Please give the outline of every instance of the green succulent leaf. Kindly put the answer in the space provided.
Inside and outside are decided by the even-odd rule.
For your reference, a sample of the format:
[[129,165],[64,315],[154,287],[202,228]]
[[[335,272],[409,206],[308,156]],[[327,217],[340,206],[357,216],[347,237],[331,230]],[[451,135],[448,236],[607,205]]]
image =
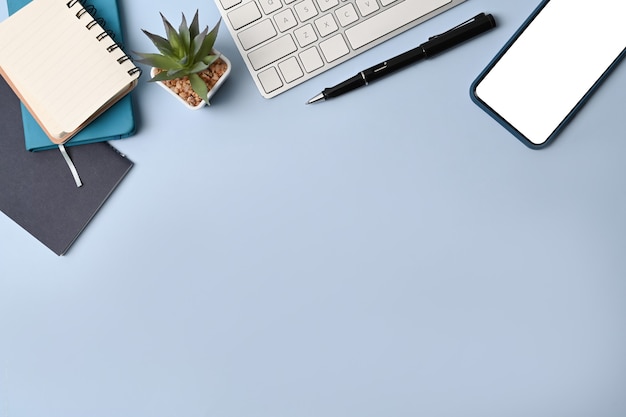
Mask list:
[[202,41],[202,43],[198,51],[195,55],[195,60],[203,60],[206,56],[210,55],[213,49],[214,44],[217,37],[219,26],[221,18],[209,33],[206,36]]
[[142,29],[144,33],[152,42],[163,55],[172,55],[173,53],[171,46],[168,40],[158,35],[154,34]]
[[189,74],[189,78],[192,88],[197,95],[201,98],[208,104],[208,90],[207,86],[200,76],[196,74]]
[[172,69],[168,71],[167,72],[168,79],[172,79],[181,78],[185,76],[189,75],[189,71],[186,69]]
[[202,32],[195,36],[192,42],[194,48],[190,51],[192,56],[194,59],[199,56],[199,52],[201,47],[202,47],[204,39],[205,39],[208,33],[208,25]]
[[172,48],[172,50],[177,57],[181,57],[184,56],[184,50],[182,42],[180,37],[173,26],[169,22],[161,13],[161,15],[166,32],[167,38]]
[[186,55],[188,55],[190,48],[191,40],[189,28],[184,14],[182,14],[181,22],[178,33],[181,41],[183,50],[184,50]]
[[205,62],[200,61],[200,62],[195,63],[195,65],[187,70],[191,74],[200,72],[208,68],[209,65],[204,63]]
[[137,61],[154,67],[163,69],[168,70],[173,68],[180,69],[180,64],[175,60],[168,56],[157,54],[136,53],[140,57]]
[[212,42],[215,42],[215,40],[218,34],[219,28],[221,21],[221,17],[209,33],[209,35],[212,39]]
[[219,58],[219,55],[209,55],[202,60],[203,63],[206,64],[207,68],[214,62]]
[[177,78],[178,77],[169,75],[167,71],[162,71],[150,79],[149,82],[161,81],[170,80]]
[[194,17],[190,26],[189,27],[190,34],[190,38],[193,39],[197,36],[200,31],[199,28],[199,17],[198,10],[196,10]]

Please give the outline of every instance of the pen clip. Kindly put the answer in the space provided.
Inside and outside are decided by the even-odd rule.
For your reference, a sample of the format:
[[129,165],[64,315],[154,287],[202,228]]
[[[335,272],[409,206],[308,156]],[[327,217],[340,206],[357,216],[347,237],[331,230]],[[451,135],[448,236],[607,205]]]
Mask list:
[[486,13],[482,12],[477,15],[471,18],[464,22],[459,24],[443,33],[429,37],[429,41],[446,35],[464,26],[472,23],[480,17],[484,16],[485,14]]

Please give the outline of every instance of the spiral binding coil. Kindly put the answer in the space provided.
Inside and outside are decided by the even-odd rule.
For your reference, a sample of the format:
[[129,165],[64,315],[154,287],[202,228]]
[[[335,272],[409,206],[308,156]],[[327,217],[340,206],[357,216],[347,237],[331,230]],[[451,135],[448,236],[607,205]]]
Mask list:
[[[99,27],[104,28],[102,32],[96,36],[97,41],[101,41],[108,37],[114,42],[105,49],[110,53],[118,49],[123,51],[123,47],[115,41],[115,34],[110,30],[104,29],[106,22],[102,17],[96,17],[97,9],[92,5],[86,5],[86,0],[69,0],[65,5],[70,9],[78,3],[80,4],[81,8],[76,14],[77,19],[81,19],[86,14],[92,16],[92,19],[85,25],[86,29],[91,30],[95,27]],[[123,53],[123,55],[117,59],[117,63],[121,64],[132,59],[127,54]],[[126,72],[132,76],[138,73],[141,73],[141,69],[136,66]]]

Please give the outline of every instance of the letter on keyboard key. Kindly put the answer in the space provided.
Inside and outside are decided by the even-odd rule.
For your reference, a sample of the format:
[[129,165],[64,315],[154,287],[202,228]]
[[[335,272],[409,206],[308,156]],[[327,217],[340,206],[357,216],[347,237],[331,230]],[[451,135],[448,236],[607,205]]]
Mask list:
[[316,20],[314,22],[321,36],[324,37],[328,36],[331,33],[337,31],[338,27],[331,13],[329,13]]
[[266,15],[268,15],[281,8],[282,6],[281,1],[279,0],[261,0],[260,3],[263,10]]
[[300,21],[304,22],[312,18],[318,14],[317,10],[312,0],[304,0],[294,6],[294,8],[300,20]]
[[297,50],[296,45],[291,36],[288,34],[262,46],[248,54],[250,62],[255,70],[258,70],[280,59]]
[[366,16],[373,13],[378,10],[379,10],[379,7],[376,1],[372,0],[356,0],[356,4],[359,10],[363,16]]
[[452,0],[405,0],[396,4],[374,16],[346,30],[345,33],[353,49],[357,49],[372,42],[377,39],[390,33],[396,29],[401,27],[447,4],[451,3]]
[[349,3],[337,9],[335,13],[342,27],[344,27],[358,20],[358,16],[356,11],[352,3]]
[[274,15],[274,20],[278,28],[282,33],[289,29],[293,27],[297,26],[298,23],[291,9],[288,8]]

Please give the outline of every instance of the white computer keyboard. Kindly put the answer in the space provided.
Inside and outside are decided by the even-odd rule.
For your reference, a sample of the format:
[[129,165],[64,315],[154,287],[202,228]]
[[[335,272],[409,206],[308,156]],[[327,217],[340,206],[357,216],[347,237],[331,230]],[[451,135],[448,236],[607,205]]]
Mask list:
[[380,43],[466,0],[214,0],[261,94],[267,98],[271,98]]

